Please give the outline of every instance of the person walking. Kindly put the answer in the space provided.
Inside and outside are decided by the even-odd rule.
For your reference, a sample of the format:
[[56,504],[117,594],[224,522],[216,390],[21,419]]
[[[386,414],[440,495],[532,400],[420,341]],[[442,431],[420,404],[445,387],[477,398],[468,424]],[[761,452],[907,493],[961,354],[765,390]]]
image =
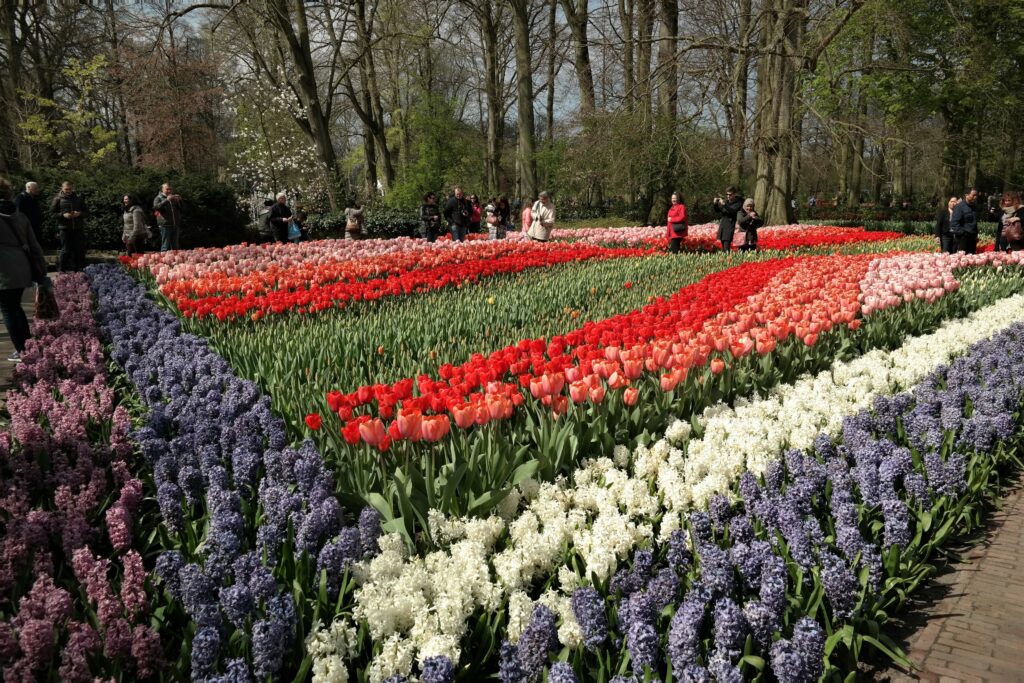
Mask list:
[[481,224],[482,214],[481,204],[478,195],[472,194],[469,199],[471,209],[469,227],[469,233],[479,233]]
[[667,237],[669,241],[669,252],[676,254],[680,253],[683,240],[688,235],[688,223],[686,206],[678,192],[671,194],[670,205],[667,215]]
[[523,205],[521,216],[522,230],[524,233],[528,233],[532,224],[533,219],[532,214],[532,207],[533,201],[532,197],[527,197]]
[[965,194],[963,200],[956,205],[950,220],[950,230],[956,241],[955,247],[956,251],[971,254],[976,253],[977,237],[978,233],[977,218],[975,211],[975,204],[979,192],[974,188],[970,188]]
[[468,199],[464,196],[461,188],[457,186],[453,188],[453,193],[446,203],[443,213],[445,220],[449,223],[452,241],[465,241],[472,215],[472,207]]
[[423,198],[423,203],[420,208],[421,236],[429,243],[435,242],[439,234],[440,230],[441,213],[436,201],[436,195],[432,192],[427,192]]
[[289,243],[289,226],[292,216],[292,211],[287,202],[287,193],[281,192],[275,196],[275,204],[271,207],[269,219],[274,231],[275,242],[285,244]]
[[123,223],[122,240],[125,246],[126,252],[129,256],[143,253],[146,240],[149,234],[145,213],[139,201],[132,195],[123,195],[122,204],[123,213],[122,217]]
[[25,190],[18,194],[14,201],[16,207],[18,211],[27,217],[37,240],[41,243],[43,216],[42,209],[39,204],[38,198],[41,192],[39,185],[35,181],[30,181],[25,184]]
[[535,241],[546,242],[550,239],[551,232],[554,228],[555,216],[555,207],[547,191],[540,192],[538,201],[534,203],[531,209],[531,225],[528,232],[528,236]]
[[939,240],[940,248],[941,253],[955,253],[955,239],[950,231],[952,215],[956,206],[959,201],[957,197],[951,197],[948,201],[945,207],[940,208],[937,214],[936,219],[934,233]]
[[23,291],[34,283],[39,287],[52,290],[52,283],[48,276],[44,254],[32,229],[29,219],[18,211],[12,199],[13,185],[5,178],[0,178],[0,312],[3,316],[5,326],[15,348],[7,360],[11,362],[20,362],[27,341],[31,336],[29,322],[22,306]]
[[346,225],[346,239],[357,240],[361,238],[363,232],[364,216],[364,210],[353,198],[349,200],[347,208],[345,209]]
[[758,237],[757,230],[763,226],[764,221],[756,212],[753,198],[748,198],[744,200],[741,211],[738,216],[737,221],[737,227],[744,233],[745,239],[743,244],[739,246],[739,250],[744,251],[754,251],[757,247]]
[[160,191],[153,201],[153,209],[156,216],[161,238],[160,252],[164,252],[179,249],[179,241],[181,221],[181,196],[174,193],[170,183],[163,183]]
[[999,227],[1000,236],[1005,244],[1005,250],[1009,252],[1024,250],[1024,231],[1022,231],[1022,221],[1024,221],[1024,210],[1020,192],[1004,192],[1001,198],[1001,217]]
[[726,191],[726,199],[716,197],[713,202],[713,208],[720,216],[717,238],[721,243],[723,251],[727,252],[731,251],[737,217],[743,206],[743,197],[738,194],[736,188],[729,186]]
[[484,209],[484,214],[488,229],[488,238],[492,240],[504,239],[506,236],[506,225],[500,214],[498,206],[498,201],[492,197],[488,202]]
[[76,193],[72,182],[64,181],[61,190],[52,202],[51,213],[56,216],[60,246],[58,261],[58,269],[63,272],[82,270],[85,266],[86,242],[84,220],[88,213],[83,197]]

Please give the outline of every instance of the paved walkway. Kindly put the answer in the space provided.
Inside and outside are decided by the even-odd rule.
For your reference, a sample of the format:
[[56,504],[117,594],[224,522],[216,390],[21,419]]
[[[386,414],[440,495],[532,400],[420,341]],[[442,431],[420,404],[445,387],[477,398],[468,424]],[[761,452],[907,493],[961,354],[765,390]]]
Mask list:
[[[11,381],[15,364],[6,360],[15,350],[13,344],[5,326],[0,326],[0,408],[2,408],[6,391],[12,387]],[[24,309],[31,325],[34,310],[35,287],[25,289],[22,301]]]
[[1021,476],[1013,490],[1004,498],[1000,509],[994,512],[983,542],[965,552],[961,561],[935,580],[928,591],[939,598],[930,605],[909,606],[908,625],[920,625],[903,643],[909,658],[920,670],[909,675],[896,669],[885,672],[880,678],[901,683],[916,680],[938,683],[993,681],[1024,681],[1024,533],[1024,476]]

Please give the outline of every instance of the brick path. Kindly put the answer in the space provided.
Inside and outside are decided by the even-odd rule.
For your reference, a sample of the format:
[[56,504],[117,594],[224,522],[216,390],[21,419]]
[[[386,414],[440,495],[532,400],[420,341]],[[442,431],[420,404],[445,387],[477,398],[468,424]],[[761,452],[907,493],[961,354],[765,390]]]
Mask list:
[[893,668],[881,675],[881,679],[901,682],[919,680],[937,683],[960,681],[1024,681],[1024,552],[1024,476],[1021,476],[1015,487],[1002,502],[1001,509],[994,512],[983,542],[967,551],[962,560],[935,581],[937,589],[946,594],[920,614],[921,627],[909,636],[903,644],[909,658],[920,670],[910,675]]

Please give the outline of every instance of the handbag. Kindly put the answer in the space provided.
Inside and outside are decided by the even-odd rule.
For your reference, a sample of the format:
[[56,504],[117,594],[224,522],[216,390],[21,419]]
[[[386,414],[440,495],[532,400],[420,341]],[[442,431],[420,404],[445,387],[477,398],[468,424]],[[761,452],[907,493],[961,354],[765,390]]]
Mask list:
[[291,221],[288,226],[288,239],[292,241],[297,241],[301,239],[302,235],[301,231],[297,223]]
[[1003,228],[1003,238],[1010,242],[1019,242],[1024,240],[1024,230],[1022,230],[1021,219],[1014,217],[1007,222]]
[[671,225],[672,232],[675,237],[686,237],[688,233],[688,225],[684,222],[678,222]]
[[35,296],[35,310],[34,315],[35,319],[44,320],[50,320],[57,319],[60,314],[58,303],[53,288],[37,286]]

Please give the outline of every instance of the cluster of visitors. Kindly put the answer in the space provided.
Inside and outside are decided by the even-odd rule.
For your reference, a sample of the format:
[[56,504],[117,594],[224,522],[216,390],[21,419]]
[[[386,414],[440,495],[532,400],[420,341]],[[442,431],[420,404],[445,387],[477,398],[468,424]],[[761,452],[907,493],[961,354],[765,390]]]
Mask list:
[[[935,221],[934,234],[939,240],[941,250],[946,253],[964,252],[971,254],[976,253],[978,236],[979,213],[977,208],[978,190],[972,187],[967,190],[962,197],[950,197],[945,206],[939,210]],[[996,251],[1016,251],[1024,249],[1024,232],[1022,232],[1022,219],[1024,219],[1024,208],[1020,192],[1010,191],[1003,193],[992,205],[988,214],[988,219],[996,224]]]
[[[713,209],[720,216],[717,237],[723,251],[731,251],[737,229],[743,234],[743,243],[738,245],[738,249],[744,251],[757,249],[758,230],[765,223],[755,210],[753,198],[744,199],[735,188],[730,186],[726,189],[725,198],[717,197],[713,199]],[[671,195],[667,218],[667,236],[670,253],[680,253],[682,243],[688,233],[687,209],[680,193],[676,192]]]
[[[446,225],[453,241],[465,241],[468,234],[478,232],[483,221],[487,226],[488,239],[504,239],[508,233],[516,230],[512,215],[512,206],[507,196],[491,197],[483,206],[476,195],[467,195],[456,185],[442,207],[438,203],[436,194],[430,191],[424,195],[419,215],[421,236],[428,242],[435,242],[443,232]],[[536,203],[528,197],[521,215],[522,229],[532,240],[547,241],[554,226],[555,216],[554,205],[548,192],[541,192]]]

